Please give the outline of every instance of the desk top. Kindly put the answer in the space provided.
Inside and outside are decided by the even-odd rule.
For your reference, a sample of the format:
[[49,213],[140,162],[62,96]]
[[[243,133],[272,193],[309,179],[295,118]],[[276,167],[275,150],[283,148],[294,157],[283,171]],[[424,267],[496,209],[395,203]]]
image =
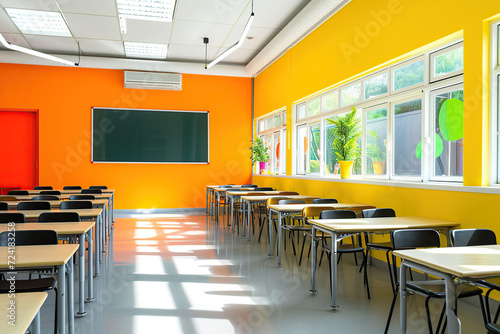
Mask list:
[[74,209],[62,210],[58,209],[50,210],[14,210],[2,211],[12,213],[19,212],[24,214],[26,219],[38,219],[39,215],[44,212],[77,212],[80,216],[80,218],[94,218],[98,217],[101,213],[103,209],[101,208],[95,208],[91,209]]
[[[274,205],[270,205],[269,208],[276,211],[285,212],[301,212],[306,207],[330,207],[333,209],[344,209],[352,208],[354,211],[374,208],[376,207],[370,205],[355,203],[332,203],[330,204],[294,204]],[[331,221],[337,221],[336,219]]]
[[[2,310],[0,313],[0,333],[5,334],[23,334],[28,328],[37,313],[46,299],[48,295],[46,292],[33,292],[29,293],[16,293],[15,298],[13,299],[8,298],[8,294],[0,294],[0,309]],[[9,319],[7,317],[7,308],[12,300],[15,300],[15,308],[16,316],[15,327],[8,324]]]
[[478,278],[482,278],[496,276],[500,276],[500,245],[492,245],[488,246],[449,247],[442,248],[420,249],[394,251],[394,254],[406,260],[421,264],[436,270],[453,275],[457,277]]
[[423,217],[382,217],[378,218],[369,218],[347,219],[311,219],[307,221],[313,225],[327,230],[345,233],[368,232],[379,232],[390,231],[398,229],[417,228],[451,227],[455,227],[460,225],[459,223]]
[[[54,189],[54,191],[60,191],[62,195],[63,194],[81,194],[81,190],[70,190]],[[40,194],[41,191],[47,191],[45,190],[38,190],[28,189],[29,194],[32,195],[36,195]],[[109,193],[111,194],[115,192],[115,189],[102,189],[102,193]],[[100,194],[95,194],[98,195]]]
[[320,197],[308,195],[268,195],[264,196],[241,196],[241,199],[250,202],[260,202],[267,201],[267,199],[272,198],[279,197],[283,197],[287,199],[299,199],[297,200],[305,199],[309,199],[313,200],[315,199],[319,199]]
[[[37,196],[37,194],[34,194],[30,195],[7,195],[9,196],[13,196],[17,198],[19,200],[23,200],[23,201],[32,199],[32,197]],[[94,195],[96,199],[110,199],[113,195],[109,193],[104,193],[106,194],[91,194]],[[71,195],[80,195],[80,193],[76,194],[71,194],[53,195],[50,196],[56,196],[61,200],[67,200],[69,199]],[[1,202],[1,197],[0,200]]]
[[[52,230],[56,231],[60,235],[77,235],[85,233],[93,227],[94,227],[95,223],[94,221],[84,221],[80,222],[65,222],[43,223],[16,223],[15,228],[16,231],[31,230]],[[0,233],[8,230],[7,224],[0,224]]]
[[[253,191],[236,191],[236,192],[228,190],[227,193],[227,194],[232,195],[242,196],[251,195]],[[279,195],[285,193],[289,193],[292,191],[258,191],[258,193],[268,195]]]
[[237,187],[233,187],[231,188],[211,188],[216,192],[225,192],[237,189],[245,191],[254,191],[255,188],[254,187],[248,188]]
[[[79,244],[59,244],[55,245],[25,246],[15,246],[15,266],[18,268],[27,268],[50,267],[62,265],[68,262],[71,257],[78,250]],[[9,247],[0,247],[0,269],[9,269],[8,257],[9,253],[8,254]]]
[[[215,188],[219,188],[224,185],[206,185],[207,188],[211,188],[211,189]],[[234,188],[240,187],[243,185],[230,185]]]
[[[98,199],[94,200],[84,200],[87,201],[91,201],[93,205],[100,205],[102,206],[107,204],[108,200],[104,199]],[[10,209],[15,209],[19,203],[19,201],[1,201],[1,199],[0,198],[0,202],[4,202],[8,203]],[[46,202],[48,202],[52,205],[50,206],[54,208],[59,208],[61,203],[61,201],[51,200]],[[78,201],[84,201],[82,200],[75,200]]]

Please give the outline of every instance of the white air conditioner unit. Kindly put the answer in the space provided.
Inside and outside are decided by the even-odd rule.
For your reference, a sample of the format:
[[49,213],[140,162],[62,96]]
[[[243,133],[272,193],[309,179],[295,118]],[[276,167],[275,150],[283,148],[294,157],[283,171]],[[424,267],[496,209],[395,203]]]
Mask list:
[[124,87],[127,88],[145,89],[166,90],[182,90],[182,74],[174,73],[143,72],[131,71],[124,71]]

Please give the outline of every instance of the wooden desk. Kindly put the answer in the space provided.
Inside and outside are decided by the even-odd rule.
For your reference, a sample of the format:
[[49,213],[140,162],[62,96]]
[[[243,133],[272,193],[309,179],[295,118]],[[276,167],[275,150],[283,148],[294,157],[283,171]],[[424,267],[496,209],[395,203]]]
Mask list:
[[488,246],[450,247],[445,248],[419,249],[394,251],[395,255],[401,257],[403,261],[400,270],[400,310],[401,314],[400,319],[400,325],[401,333],[406,333],[407,321],[406,296],[405,297],[406,285],[406,268],[411,267],[444,279],[446,286],[446,313],[448,324],[447,333],[461,333],[461,327],[459,319],[455,314],[456,306],[456,300],[459,293],[456,289],[454,282],[455,277],[466,280],[473,281],[496,276],[500,276],[500,245],[491,245]]
[[[97,199],[93,200],[84,200],[87,201],[91,201],[93,205],[94,205],[98,208],[102,208],[105,209],[105,205],[109,202],[108,201],[107,199]],[[0,198],[0,202],[4,202],[8,203],[10,211],[11,210],[15,210],[20,201],[1,201],[1,199]],[[63,201],[59,200],[50,200],[46,202],[50,203],[52,208],[60,208],[61,202]],[[85,201],[83,200],[76,200],[79,201]]]
[[[81,190],[68,190],[58,189],[54,189],[54,191],[60,191],[62,195],[63,194],[81,194]],[[30,195],[38,195],[43,191],[48,191],[46,190],[38,190],[30,189],[28,191]],[[102,191],[102,193],[109,193],[111,194],[115,192],[115,189],[101,189]]]
[[[364,204],[352,203],[334,203],[330,204],[298,204],[276,205],[269,205],[269,217],[272,217],[273,212],[277,214],[278,228],[278,248],[277,252],[278,258],[278,265],[281,265],[281,256],[282,234],[281,232],[282,228],[282,219],[289,215],[293,215],[301,212],[306,207],[330,207],[337,210],[353,210],[359,212],[362,210],[367,209],[375,208],[376,207]],[[269,237],[270,243],[269,252],[269,256],[272,256],[272,245],[273,227],[271,223],[269,225]],[[312,235],[315,236],[314,232]]]
[[[85,240],[88,239],[88,267],[88,276],[87,280],[88,286],[87,297],[88,295],[87,301],[94,301],[93,274],[93,241],[92,230],[95,224],[95,221],[84,221],[82,222],[68,222],[46,223],[27,223],[21,224],[17,223],[15,226],[15,231],[34,230],[52,230],[58,233],[58,235],[71,236],[75,236],[79,238],[79,271],[78,275],[79,279],[79,308],[78,315],[83,316],[86,314],[84,307],[85,263]],[[0,224],[0,233],[9,230],[7,224]],[[95,255],[95,261],[98,261],[97,252]]]
[[[208,213],[210,217],[214,211],[212,209],[212,198],[214,198],[214,189],[217,188],[221,187],[223,185],[206,185],[206,213]],[[243,185],[232,185],[232,187],[240,187]]]
[[[58,329],[61,334],[74,333],[74,300],[73,263],[72,258],[74,254],[78,249],[78,245],[72,244],[58,244],[56,245],[30,246],[19,246],[15,247],[15,255],[16,257],[15,266],[17,270],[22,270],[35,271],[41,269],[53,269],[57,266],[57,275],[55,275],[57,282],[58,289],[57,293],[58,305]],[[8,263],[9,247],[0,247],[0,270],[8,272],[12,271]],[[66,326],[66,308],[68,312],[68,326]]]
[[254,192],[254,187],[244,188],[234,186],[231,188],[213,188],[211,189],[214,194],[214,217],[218,223],[219,220],[219,216],[220,202],[222,195],[226,195],[226,204],[230,203],[229,202],[233,203],[232,201],[232,197],[233,196],[229,195],[228,191],[240,190],[244,190],[246,192]]
[[[311,219],[307,221],[312,225],[312,235],[316,235],[317,230],[323,232],[330,234],[332,238],[331,247],[331,275],[332,279],[331,281],[332,299],[331,308],[335,310],[339,308],[337,301],[337,242],[344,237],[351,234],[367,232],[372,233],[387,232],[398,229],[423,228],[434,228],[445,234],[451,229],[460,225],[456,222],[420,217],[383,217],[379,218],[347,219]],[[313,244],[311,254],[311,292],[315,294],[316,250],[316,242],[313,237]]]
[[[0,297],[0,333],[5,334],[24,334],[31,324],[31,334],[40,334],[40,316],[39,311],[48,295],[46,292],[32,292],[30,293],[16,293],[15,298],[10,299],[7,294],[1,294]],[[15,300],[15,326],[10,325],[7,323],[11,320],[8,318],[9,312],[8,308],[11,300]]]

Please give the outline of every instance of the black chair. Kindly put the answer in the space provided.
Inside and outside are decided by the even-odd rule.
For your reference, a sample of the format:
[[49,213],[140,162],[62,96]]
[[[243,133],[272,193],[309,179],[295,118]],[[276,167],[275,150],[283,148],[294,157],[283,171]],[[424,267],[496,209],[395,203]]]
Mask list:
[[22,201],[18,203],[17,208],[19,210],[51,210],[51,206],[50,202],[44,201]]
[[[392,290],[394,291],[395,287],[395,283],[393,279],[393,276],[390,258],[389,254],[392,250],[392,245],[390,241],[384,242],[371,242],[368,233],[364,233],[364,236],[366,248],[366,253],[365,258],[366,260],[364,264],[365,269],[363,270],[367,271],[367,264],[371,249],[372,250],[386,251],[386,259],[388,267],[388,272],[389,272]],[[361,212],[363,218],[371,218],[392,217],[396,217],[395,211],[391,208],[377,208],[375,209],[366,209]]]
[[79,214],[75,212],[45,212],[41,214],[40,215],[38,221],[38,222],[42,223],[47,222],[78,222],[80,221]]
[[36,186],[35,185],[34,190],[53,190],[53,187],[51,186]]
[[63,190],[82,190],[82,187],[80,186],[65,186],[64,185]]
[[271,187],[258,187],[254,188],[254,191],[271,191],[275,190]]
[[3,211],[7,211],[9,208],[9,206],[7,202],[0,202],[0,210]]
[[0,214],[0,223],[7,223],[11,222],[16,223],[25,223],[25,215],[22,213],[15,213],[7,212],[3,212],[1,213]]
[[252,184],[244,184],[240,187],[245,188],[256,188],[259,186]]
[[[361,236],[358,234],[356,239],[351,235],[351,244],[345,244],[341,241],[337,247],[337,252],[339,255],[337,260],[337,264],[340,260],[343,253],[353,253],[356,265],[358,264],[356,254],[361,253],[363,257],[363,261],[361,266],[361,270],[363,268],[363,264],[365,260],[365,250],[362,245],[361,240]],[[320,219],[356,219],[357,215],[355,211],[347,210],[325,210],[320,213]],[[331,250],[327,244],[327,238],[323,236],[321,237],[322,243],[322,251],[319,264],[320,264],[324,253],[326,252],[329,261],[330,269],[331,267]],[[367,294],[369,300],[370,298],[370,292],[366,272],[364,274],[364,282],[367,288]],[[332,279],[330,276],[330,280]]]
[[[298,216],[289,216],[292,220],[292,224],[286,224],[282,225],[282,229],[288,231],[289,231],[289,238],[291,239],[294,255],[296,255],[296,249],[295,244],[293,238],[295,230],[296,231],[297,231],[294,227],[298,226],[297,225],[293,223],[297,220],[302,220],[302,216]],[[283,199],[279,200],[278,205],[297,204],[306,204],[306,202],[302,200],[288,199]],[[284,244],[284,248],[286,251],[286,241]]]
[[99,189],[103,190],[108,189],[107,186],[90,186],[89,189]]
[[62,201],[60,206],[61,210],[76,209],[92,209],[93,206],[91,201],[79,200],[78,201],[74,200],[70,200],[68,201]]
[[42,190],[41,192],[40,190],[40,195],[61,195],[61,192],[57,190]]
[[84,195],[70,195],[69,200],[95,200],[95,196],[94,195],[86,194]]
[[29,195],[29,192],[26,190],[12,190],[8,192],[7,195]]
[[102,190],[100,189],[82,189],[81,192],[81,194],[102,194]]
[[[393,250],[399,250],[419,248],[440,247],[440,237],[437,231],[430,229],[404,229],[392,231],[390,237]],[[434,333],[432,326],[429,308],[429,298],[439,298],[443,299],[446,297],[445,288],[445,281],[441,279],[437,280],[415,281],[406,281],[406,288],[413,291],[426,296],[425,305],[429,333]],[[481,310],[483,315],[483,320],[485,320],[485,312],[481,294],[482,290],[476,286],[466,283],[460,283],[456,282],[457,286],[456,290],[461,292],[459,292],[458,298],[462,298],[474,296],[478,296],[480,301]],[[399,293],[399,282],[395,274],[394,279],[396,285],[391,306],[384,333],[388,332],[396,300]],[[444,304],[442,310],[435,333],[438,333],[445,313],[445,306]],[[393,254],[393,273],[397,274],[396,258]],[[443,325],[443,334],[446,326],[446,320]]]
[[18,200],[17,197],[8,195],[0,195],[0,201],[16,201]]
[[31,200],[36,201],[57,201],[61,199],[55,195],[38,195],[33,197],[32,196]]
[[313,204],[334,204],[339,202],[335,199],[331,198],[328,199],[326,198],[323,198],[319,199],[313,199]]
[[283,200],[279,200],[278,205],[296,204],[306,204],[306,202],[302,200],[288,199],[281,199]]
[[[55,299],[55,310],[54,333],[57,333],[57,311],[58,307],[57,302],[57,293],[56,282],[53,277],[46,277],[48,278],[28,279],[20,279],[16,278],[15,287],[17,293],[30,292],[42,292],[51,290],[55,291],[56,298]],[[56,244],[58,243],[58,236],[55,231],[47,230],[31,230],[29,231],[16,231],[15,246],[49,245]],[[0,293],[3,294],[9,293],[11,284],[10,281],[4,280],[0,280]],[[9,246],[9,231],[0,233],[0,246]]]

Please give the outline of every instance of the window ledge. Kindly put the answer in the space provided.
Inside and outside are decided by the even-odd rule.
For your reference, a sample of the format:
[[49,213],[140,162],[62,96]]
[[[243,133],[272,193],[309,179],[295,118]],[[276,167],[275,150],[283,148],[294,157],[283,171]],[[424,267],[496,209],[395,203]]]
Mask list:
[[329,182],[336,182],[345,183],[374,185],[407,188],[450,191],[475,193],[500,194],[500,187],[494,186],[485,187],[477,186],[465,186],[461,183],[443,182],[418,182],[393,180],[358,178],[354,177],[349,179],[344,179],[329,177],[294,175],[253,174],[253,176],[259,176],[279,178],[285,178],[311,180]]

